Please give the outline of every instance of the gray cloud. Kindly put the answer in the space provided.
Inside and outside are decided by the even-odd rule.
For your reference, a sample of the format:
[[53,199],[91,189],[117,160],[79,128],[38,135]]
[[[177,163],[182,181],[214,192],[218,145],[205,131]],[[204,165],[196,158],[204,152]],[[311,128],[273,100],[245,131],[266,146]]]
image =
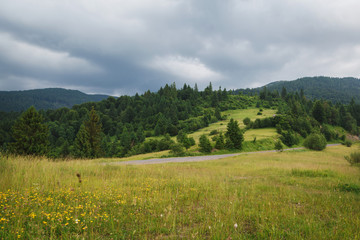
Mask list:
[[220,85],[229,89],[259,86],[277,80],[289,80],[304,76],[322,75],[331,76],[349,76],[360,77],[360,17],[358,13],[360,2],[356,0],[329,1],[323,0],[298,0],[294,1],[278,0],[216,0],[211,2],[203,0],[159,0],[147,1],[141,0],[79,1],[16,0],[10,1],[0,0],[0,90],[10,90],[49,87],[60,87],[73,88],[92,93],[103,93],[116,95],[155,90],[167,83],[175,82],[179,87],[186,83],[203,87],[211,81],[215,87]]

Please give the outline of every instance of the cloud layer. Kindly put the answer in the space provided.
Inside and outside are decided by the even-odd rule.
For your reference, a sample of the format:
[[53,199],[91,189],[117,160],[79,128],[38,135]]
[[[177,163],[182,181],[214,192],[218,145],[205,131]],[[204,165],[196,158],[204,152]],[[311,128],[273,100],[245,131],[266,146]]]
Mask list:
[[52,87],[74,88],[90,93],[102,93],[118,95],[158,89],[166,83],[176,82],[178,87],[185,83],[193,85],[197,82],[200,88],[205,86],[211,81],[215,87],[220,86],[230,89],[237,88],[256,87],[276,80],[291,80],[299,77],[319,75],[360,77],[360,17],[358,13],[360,2],[356,0],[329,1],[323,0],[296,0],[292,1],[280,0],[215,0],[210,2],[203,0],[155,0],[151,1],[139,0],[110,0],[105,2],[98,0],[59,1],[37,0],[0,0],[0,90],[19,90],[31,88]]

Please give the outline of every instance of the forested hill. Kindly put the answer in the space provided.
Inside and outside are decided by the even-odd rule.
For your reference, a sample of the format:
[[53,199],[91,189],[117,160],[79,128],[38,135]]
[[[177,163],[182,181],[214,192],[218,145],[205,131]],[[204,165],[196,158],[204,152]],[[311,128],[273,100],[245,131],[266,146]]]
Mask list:
[[68,90],[60,88],[50,88],[46,89],[41,89],[21,91],[0,91],[0,111],[8,112],[13,111],[19,112],[27,109],[31,106],[33,106],[37,109],[56,109],[64,107],[70,108],[75,105],[87,102],[97,102],[107,98],[109,96],[103,95],[89,95],[79,91],[75,90]]
[[[322,99],[330,101],[334,103],[338,102],[346,104],[351,102],[351,99],[354,98],[355,102],[360,103],[360,79],[354,78],[341,78],[319,77],[306,77],[291,81],[280,81],[271,83],[265,86],[267,90],[272,91],[277,90],[280,94],[284,86],[288,92],[300,92],[303,88],[304,93],[307,98],[314,99]],[[264,87],[249,89],[242,89],[236,91],[247,93],[259,93]]]

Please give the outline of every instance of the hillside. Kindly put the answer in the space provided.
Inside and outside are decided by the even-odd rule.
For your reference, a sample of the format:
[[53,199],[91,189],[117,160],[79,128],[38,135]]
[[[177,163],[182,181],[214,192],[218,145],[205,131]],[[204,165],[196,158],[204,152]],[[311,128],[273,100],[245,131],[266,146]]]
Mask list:
[[[358,104],[360,101],[360,79],[354,78],[341,78],[319,77],[306,77],[291,81],[281,81],[273,82],[264,86],[270,91],[277,90],[280,94],[284,86],[288,92],[300,92],[301,89],[303,89],[305,96],[310,99],[322,99],[330,101],[334,103],[338,102],[343,103],[350,103],[352,97]],[[258,88],[250,89],[246,89],[236,90],[245,93],[252,93],[259,92],[264,88],[262,87]]]
[[107,98],[109,96],[103,95],[89,95],[76,90],[70,90],[58,88],[50,88],[46,89],[41,89],[21,91],[0,91],[0,111],[10,112],[11,111],[22,111],[28,108],[33,105],[37,109],[56,109],[64,107],[70,108],[75,105],[87,102],[97,102]]

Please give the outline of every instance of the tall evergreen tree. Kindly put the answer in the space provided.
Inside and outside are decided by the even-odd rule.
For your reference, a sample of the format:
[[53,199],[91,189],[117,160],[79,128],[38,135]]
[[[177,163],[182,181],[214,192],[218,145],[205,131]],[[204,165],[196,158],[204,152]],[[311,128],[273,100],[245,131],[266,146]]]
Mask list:
[[88,120],[84,122],[85,128],[88,133],[89,137],[89,141],[91,148],[91,157],[99,157],[101,154],[101,136],[102,131],[101,129],[102,125],[101,124],[99,115],[98,115],[95,110],[93,106],[90,112]]
[[79,130],[75,140],[75,156],[83,158],[85,157],[90,158],[100,157],[101,153],[101,124],[100,119],[95,110],[93,106],[90,112],[88,119],[84,121]]
[[287,91],[285,87],[284,86],[282,87],[281,96],[284,100],[285,99],[287,95]]
[[239,127],[238,122],[237,120],[231,119],[227,126],[227,131],[225,135],[226,135],[228,143],[228,146],[231,146],[236,149],[241,149],[242,147],[242,143],[244,140],[243,134]]
[[20,116],[13,126],[12,131],[12,135],[15,142],[11,146],[14,152],[18,154],[33,155],[43,155],[47,153],[48,149],[49,141],[48,139],[49,135],[49,131],[47,126],[43,123],[43,119],[42,115],[37,112],[34,106],[32,106]]
[[312,112],[313,117],[321,124],[325,121],[325,110],[323,105],[322,102],[318,101],[316,101],[314,106]]
[[74,144],[74,156],[80,158],[90,158],[91,156],[91,147],[89,138],[89,134],[86,129],[84,124],[82,124],[76,136],[76,138]]

